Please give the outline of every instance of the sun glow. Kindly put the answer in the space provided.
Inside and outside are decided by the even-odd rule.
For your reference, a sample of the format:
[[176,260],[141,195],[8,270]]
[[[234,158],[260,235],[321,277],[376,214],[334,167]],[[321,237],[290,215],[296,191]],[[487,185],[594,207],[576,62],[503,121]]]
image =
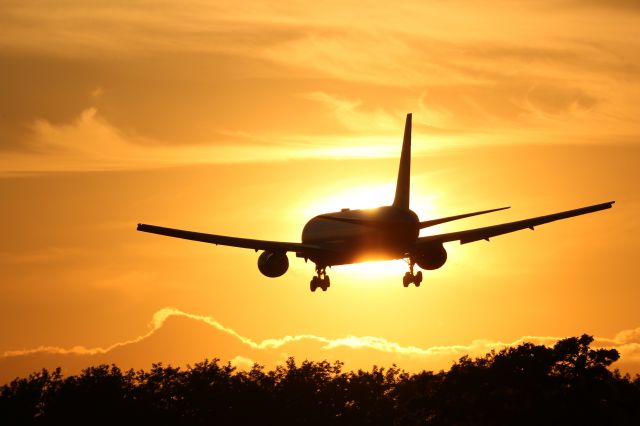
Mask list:
[[345,208],[354,209],[365,209],[383,206],[392,204],[394,192],[394,184],[376,184],[356,186],[352,186],[346,183],[349,188],[336,191],[328,189],[319,194],[314,198],[314,202],[308,204],[304,209],[304,213],[305,217],[311,217],[320,214],[339,211]]
[[388,282],[390,277],[396,280],[404,274],[408,269],[407,263],[402,260],[392,260],[390,261],[370,261],[354,264],[339,266],[340,270],[340,275],[350,282],[363,282],[368,284],[373,281],[379,281],[384,280]]
[[[341,209],[348,208],[352,210],[359,209],[367,209],[391,205],[393,201],[395,188],[395,182],[390,183],[384,183],[356,186],[336,191],[330,189],[314,194],[314,201],[310,202],[306,200],[305,206],[295,210],[296,213],[308,218],[321,214],[340,211]],[[411,207],[421,218],[426,215],[432,218],[439,217],[439,212],[436,206],[435,202],[438,197],[434,196],[426,197],[416,197],[412,197]],[[344,186],[350,186],[348,182]]]
[[[395,178],[392,182],[380,183],[374,183],[366,185],[351,185],[347,182],[343,184],[349,189],[332,190],[334,188],[325,188],[322,192],[314,194],[314,203],[306,200],[307,204],[292,210],[292,214],[299,215],[307,220],[317,215],[339,211],[345,208],[354,209],[366,209],[392,205],[395,189]],[[401,277],[409,268],[404,260],[380,261],[364,261],[360,263],[336,266],[338,273],[347,281],[371,283],[375,281],[386,282],[391,278]],[[421,220],[443,216],[437,207],[436,202],[439,196],[421,196],[417,194],[412,197],[411,208],[417,213]]]

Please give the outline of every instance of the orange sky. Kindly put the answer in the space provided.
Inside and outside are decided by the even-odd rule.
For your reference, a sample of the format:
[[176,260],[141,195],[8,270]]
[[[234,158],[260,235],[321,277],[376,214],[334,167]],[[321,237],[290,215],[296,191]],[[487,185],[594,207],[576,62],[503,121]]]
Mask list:
[[[477,354],[527,338],[544,343],[585,332],[624,353],[619,368],[640,372],[640,287],[637,283],[640,161],[639,126],[640,7],[633,1],[467,2],[325,2],[280,2],[110,1],[25,2],[8,0],[0,4],[0,356],[0,382],[43,366],[63,365],[69,371],[98,362],[117,362],[123,366],[148,367],[152,361],[180,364],[215,356],[243,365],[252,361],[271,364],[290,356],[314,359],[339,358],[358,368],[395,362],[408,369],[440,369],[465,353]],[[322,294],[308,292],[313,266],[293,257],[287,275],[274,281],[259,274],[256,253],[138,233],[134,226],[140,222],[247,237],[298,241],[304,224],[312,215],[345,207],[366,207],[391,203],[405,113],[414,113],[413,209],[424,219],[510,205],[513,209],[434,228],[435,233],[529,217],[616,199],[614,209],[468,245],[448,244],[449,262],[440,270],[428,273],[420,289],[400,285],[405,266],[399,261],[331,269],[332,289]]]

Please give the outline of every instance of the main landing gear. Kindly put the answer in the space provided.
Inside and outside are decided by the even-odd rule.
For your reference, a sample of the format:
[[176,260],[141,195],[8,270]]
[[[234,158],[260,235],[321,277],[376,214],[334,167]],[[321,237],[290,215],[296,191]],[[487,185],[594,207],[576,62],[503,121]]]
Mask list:
[[422,270],[418,272],[414,274],[414,270],[415,262],[410,258],[408,262],[409,266],[409,270],[403,277],[403,286],[408,287],[412,282],[418,288],[423,280]]
[[310,289],[313,293],[317,288],[321,288],[325,292],[330,286],[330,281],[329,277],[326,273],[326,267],[316,266],[316,270],[317,276],[313,277],[310,283]]

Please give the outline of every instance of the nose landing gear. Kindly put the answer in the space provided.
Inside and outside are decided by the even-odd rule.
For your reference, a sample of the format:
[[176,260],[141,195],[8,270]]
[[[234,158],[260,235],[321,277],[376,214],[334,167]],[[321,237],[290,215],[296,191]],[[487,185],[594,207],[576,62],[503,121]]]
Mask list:
[[330,281],[329,277],[326,273],[326,266],[316,266],[316,270],[317,276],[313,277],[310,283],[310,289],[313,293],[317,288],[321,288],[325,292],[330,286]]
[[409,266],[409,270],[403,277],[403,286],[408,287],[412,282],[418,288],[423,280],[423,276],[422,271],[418,271],[418,272],[414,274],[414,269],[415,263],[412,258],[408,262]]

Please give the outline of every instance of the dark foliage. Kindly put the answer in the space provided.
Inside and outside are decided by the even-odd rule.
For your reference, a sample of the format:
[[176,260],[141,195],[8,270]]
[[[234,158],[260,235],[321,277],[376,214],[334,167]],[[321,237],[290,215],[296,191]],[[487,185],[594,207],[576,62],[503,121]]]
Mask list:
[[303,361],[299,366],[292,358],[271,372],[256,364],[250,371],[238,371],[229,364],[223,365],[216,359],[182,369],[155,363],[149,371],[122,371],[113,364],[87,368],[77,376],[63,377],[59,369],[31,374],[28,378],[19,378],[0,388],[0,425],[32,424],[49,425],[76,424],[235,425],[253,424],[274,425],[290,424],[303,425],[543,425],[640,425],[640,375],[633,379],[607,369],[620,356],[616,350],[589,348],[594,338],[584,335],[559,341],[553,348],[526,343],[475,359],[463,357],[446,372],[405,373],[395,367],[343,372],[341,363]]

